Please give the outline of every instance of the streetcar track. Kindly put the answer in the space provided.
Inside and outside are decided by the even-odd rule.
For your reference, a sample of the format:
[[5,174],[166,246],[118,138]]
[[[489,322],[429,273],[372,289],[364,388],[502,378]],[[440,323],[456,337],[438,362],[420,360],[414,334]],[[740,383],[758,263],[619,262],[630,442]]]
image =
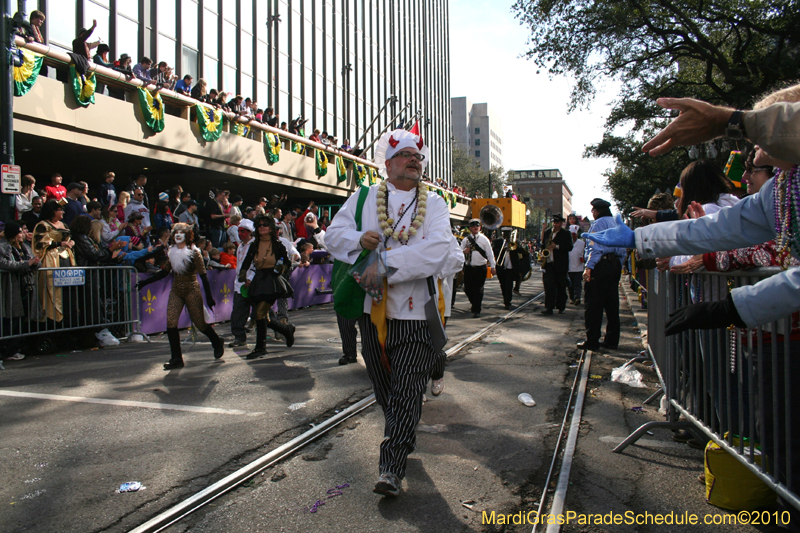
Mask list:
[[[201,491],[171,507],[130,531],[129,533],[157,533],[173,525],[221,496],[242,485],[266,469],[293,455],[297,451],[326,434],[345,421],[371,407],[376,401],[373,393],[317,425],[300,435],[207,487]],[[445,352],[448,360],[469,345],[478,341],[493,329],[516,315],[543,297],[545,292],[541,292],[452,347]]]
[[[581,355],[570,392],[550,465],[545,481],[536,514],[537,518],[553,514],[558,515],[562,513],[568,487],[573,458],[581,422],[583,404],[592,356],[592,352],[584,350]],[[562,450],[561,446],[568,420],[570,421],[568,437],[561,458],[561,467],[557,478],[557,482],[551,507],[547,514],[543,513],[550,487],[550,483],[557,463]],[[562,527],[556,523],[547,525],[546,533],[558,533]],[[538,526],[542,524],[538,520],[533,524],[532,533],[536,533]]]

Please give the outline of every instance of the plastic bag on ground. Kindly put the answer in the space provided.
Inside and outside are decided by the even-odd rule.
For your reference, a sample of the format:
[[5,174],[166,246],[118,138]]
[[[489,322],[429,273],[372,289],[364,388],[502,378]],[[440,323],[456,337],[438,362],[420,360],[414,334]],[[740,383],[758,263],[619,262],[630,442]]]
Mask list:
[[611,381],[615,382],[628,384],[629,386],[637,388],[646,388],[642,381],[642,374],[632,366],[633,365],[629,363],[621,367],[613,368],[611,376]]
[[99,341],[101,346],[115,346],[120,344],[120,341],[106,328],[94,334]]

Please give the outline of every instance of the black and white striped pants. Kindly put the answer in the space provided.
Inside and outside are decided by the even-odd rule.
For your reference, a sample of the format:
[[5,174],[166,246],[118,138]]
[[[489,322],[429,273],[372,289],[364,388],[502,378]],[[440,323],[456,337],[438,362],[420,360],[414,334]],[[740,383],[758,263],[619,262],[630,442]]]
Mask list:
[[415,448],[416,442],[415,429],[421,417],[422,397],[437,355],[433,347],[427,322],[423,320],[387,320],[388,330],[386,346],[391,372],[385,370],[380,361],[381,352],[376,329],[368,314],[363,314],[359,321],[362,337],[363,356],[377,401],[384,411],[385,421],[384,439],[380,447],[379,473],[393,473],[401,479],[405,476],[407,457]]
[[[437,352],[434,363],[431,369],[431,376],[430,376],[432,380],[438,380],[443,378],[446,364],[447,356],[445,351],[441,350],[438,354]],[[449,317],[445,317],[444,319],[445,327]]]
[[348,319],[341,316],[337,313],[337,321],[338,327],[342,341],[342,347],[343,355],[349,358],[355,359],[357,356],[357,336],[356,325],[359,319]]

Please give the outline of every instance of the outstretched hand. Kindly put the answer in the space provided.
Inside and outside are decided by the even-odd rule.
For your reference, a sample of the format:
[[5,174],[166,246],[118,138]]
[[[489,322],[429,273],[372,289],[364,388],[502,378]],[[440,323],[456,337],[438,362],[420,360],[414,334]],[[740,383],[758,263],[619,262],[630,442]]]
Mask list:
[[665,335],[670,336],[688,330],[726,328],[732,325],[742,328],[746,327],[737,310],[729,293],[726,299],[712,302],[702,302],[683,307],[671,312],[666,323]]
[[715,106],[702,101],[689,98],[659,98],[656,104],[667,109],[675,109],[680,111],[680,115],[651,140],[642,147],[643,151],[655,156],[667,153],[675,147],[697,144],[711,140],[724,134],[726,125],[734,109]]
[[611,247],[632,248],[636,247],[634,232],[623,223],[620,213],[615,216],[616,226],[596,233],[584,233],[579,237],[591,240],[599,244]]

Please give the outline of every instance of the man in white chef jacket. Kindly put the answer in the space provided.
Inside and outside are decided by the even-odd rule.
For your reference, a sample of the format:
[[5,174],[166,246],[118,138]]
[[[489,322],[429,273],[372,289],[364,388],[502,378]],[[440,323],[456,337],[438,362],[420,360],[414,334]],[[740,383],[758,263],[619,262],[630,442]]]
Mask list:
[[361,231],[357,231],[355,217],[358,194],[352,195],[335,217],[326,234],[326,246],[334,258],[353,264],[364,249],[377,251],[383,255],[390,273],[387,278],[383,300],[376,304],[368,294],[364,302],[364,313],[359,321],[363,344],[363,355],[378,403],[383,409],[386,422],[383,442],[380,447],[379,476],[374,491],[385,496],[398,496],[405,473],[407,456],[415,449],[415,428],[420,419],[423,393],[437,355],[433,346],[424,308],[430,298],[426,278],[437,280],[446,265],[454,238],[450,230],[450,213],[443,199],[420,183],[430,152],[421,137],[404,130],[396,130],[382,135],[376,150],[375,162],[387,179],[371,187],[362,211]]

